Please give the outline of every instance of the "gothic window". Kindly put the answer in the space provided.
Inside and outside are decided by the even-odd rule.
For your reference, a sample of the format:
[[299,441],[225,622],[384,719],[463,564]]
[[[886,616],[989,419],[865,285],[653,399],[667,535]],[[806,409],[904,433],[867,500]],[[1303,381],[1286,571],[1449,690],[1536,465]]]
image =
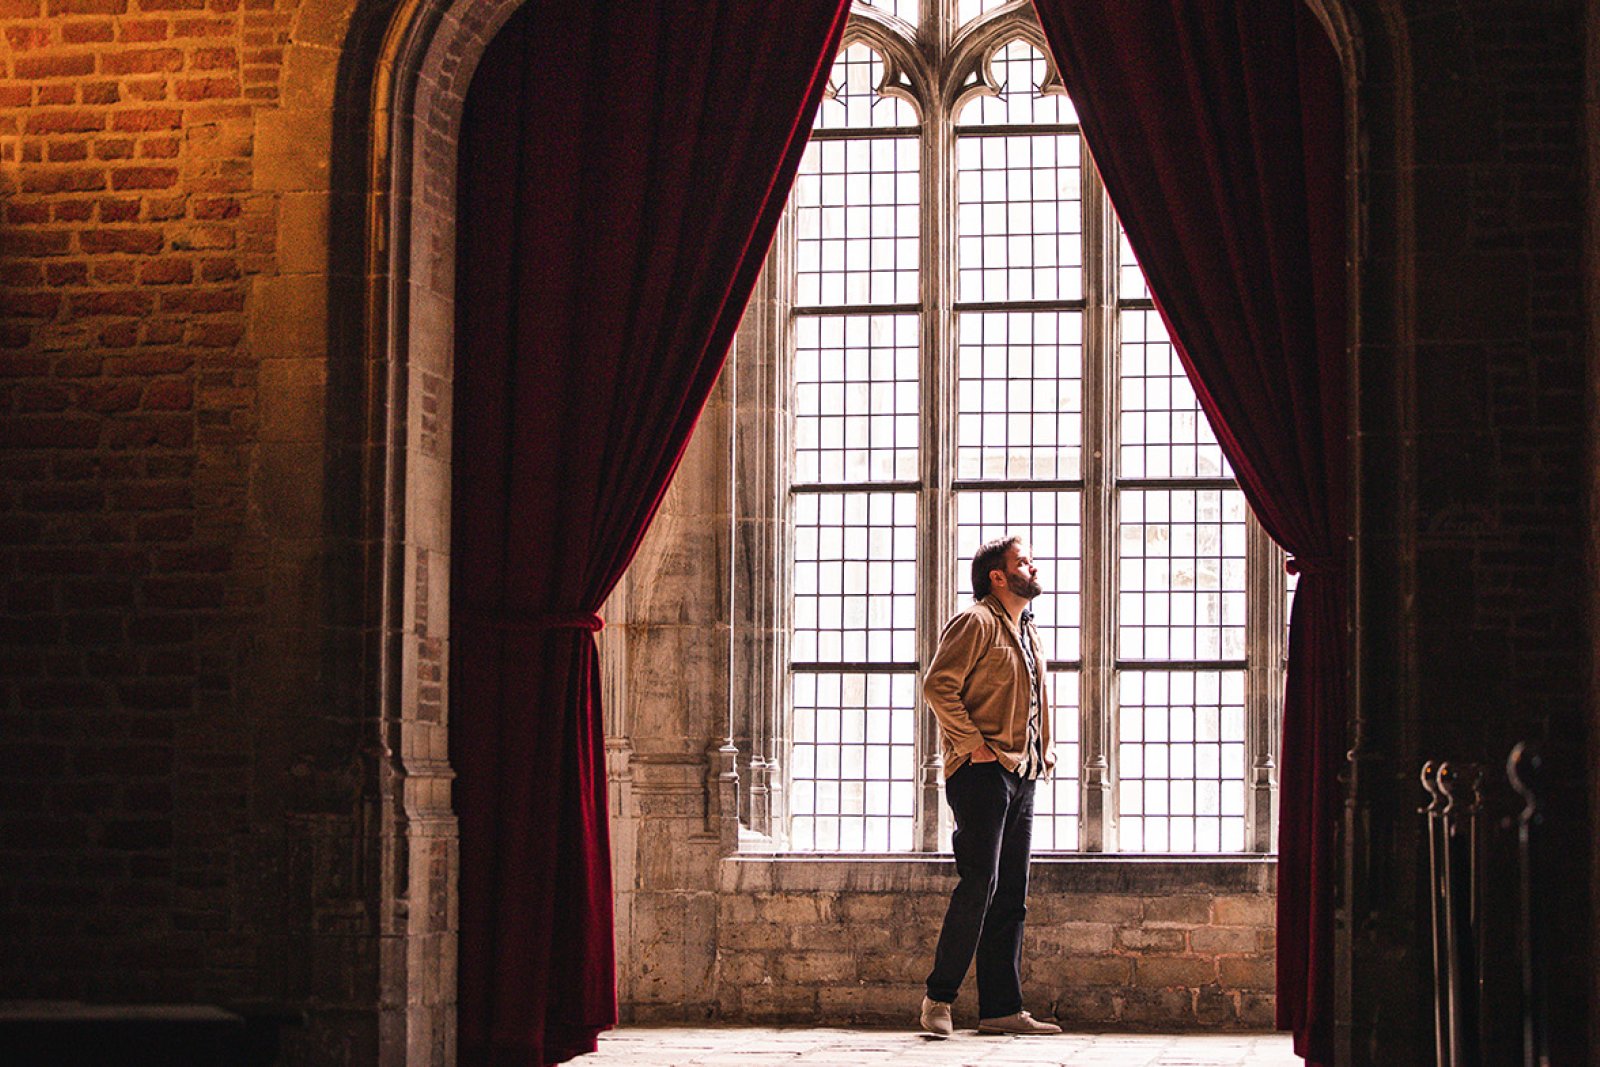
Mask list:
[[[773,847],[816,852],[931,852],[947,841],[935,724],[919,699],[920,676],[944,620],[969,600],[968,561],[981,541],[1013,532],[1028,539],[1047,590],[1034,607],[1050,657],[1058,774],[1037,793],[1035,850],[1213,853],[1270,850],[1285,597],[1280,555],[1254,522],[1168,340],[1026,5],[982,0],[883,0],[857,6],[736,359],[741,399],[765,389],[767,410],[781,425],[769,438],[740,433],[735,449],[767,448],[772,476],[738,487],[744,519],[762,520],[776,563],[767,581],[751,581],[746,664],[774,679],[745,686],[749,824]],[[762,550],[745,544],[745,571]]]

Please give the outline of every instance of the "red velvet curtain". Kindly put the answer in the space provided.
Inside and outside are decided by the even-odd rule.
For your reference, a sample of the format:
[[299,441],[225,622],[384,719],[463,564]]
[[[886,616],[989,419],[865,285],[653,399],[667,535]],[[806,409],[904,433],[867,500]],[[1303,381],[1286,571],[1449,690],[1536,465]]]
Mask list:
[[1292,554],[1300,578],[1293,611],[1281,750],[1278,886],[1278,1023],[1295,1032],[1297,1053],[1316,1063],[1332,1060],[1332,902],[1346,669],[1345,580],[1346,507],[1344,115],[1339,63],[1325,32],[1302,3],[1289,0],[1034,0],[1049,42],[1108,190],[1193,384],[1255,512],[1271,535]]
[[721,366],[792,183],[843,29],[848,0],[700,0],[694,3],[530,1],[492,41],[470,89],[460,139],[453,454],[450,750],[460,825],[459,1061],[465,1065],[542,1065],[588,1052],[616,1016],[605,769],[594,614],[627,566],[664,492]]

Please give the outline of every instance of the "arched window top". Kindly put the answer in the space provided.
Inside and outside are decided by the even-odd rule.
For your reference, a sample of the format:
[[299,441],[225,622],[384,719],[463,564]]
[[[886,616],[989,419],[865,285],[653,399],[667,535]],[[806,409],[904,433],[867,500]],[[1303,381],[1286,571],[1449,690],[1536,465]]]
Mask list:
[[815,122],[816,130],[875,129],[915,127],[919,121],[916,110],[909,101],[884,91],[889,73],[884,57],[867,44],[858,40],[844,48],[833,67],[828,85]]
[[1063,90],[1043,53],[1027,41],[1019,38],[1006,43],[991,54],[986,65],[988,74],[986,87],[967,99],[961,107],[956,121],[958,126],[989,125],[1077,125],[1077,117],[1074,106]]
[[1232,852],[1271,849],[1273,785],[1252,769],[1270,765],[1281,673],[1282,569],[1264,532],[1254,525],[1119,229],[1029,0],[859,0],[791,196],[789,224],[768,265],[766,312],[742,329],[737,355],[751,370],[741,402],[778,418],[736,505],[765,532],[741,567],[785,559],[769,586],[748,582],[751,675],[739,705],[751,708],[751,773],[769,785],[749,806],[751,822],[778,848],[823,852],[937,851],[949,841],[940,795],[940,739],[916,692],[937,622],[963,603],[972,551],[1002,533],[1025,536],[1047,579],[1036,620],[1046,641],[1058,769],[1035,797],[1034,847],[1043,850]]

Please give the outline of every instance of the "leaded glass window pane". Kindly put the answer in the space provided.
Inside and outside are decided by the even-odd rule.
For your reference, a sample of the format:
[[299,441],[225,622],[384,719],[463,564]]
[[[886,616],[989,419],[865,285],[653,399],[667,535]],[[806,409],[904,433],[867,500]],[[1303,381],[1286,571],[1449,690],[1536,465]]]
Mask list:
[[957,537],[955,586],[961,608],[971,602],[971,559],[980,545],[997,537],[1016,535],[1028,540],[1044,591],[1032,605],[1047,657],[1056,663],[1076,662],[1080,655],[1082,545],[1081,540],[1081,493],[1077,491],[1028,490],[968,490],[957,493]]
[[965,135],[957,140],[957,233],[958,299],[965,302],[1036,301],[1082,298],[1083,270],[1081,183],[1081,146],[1076,133]]
[[1245,671],[1199,671],[1123,670],[1118,677],[1118,789],[1121,849],[1133,852],[1237,852],[1245,847]]
[[1083,328],[1081,312],[1073,311],[960,312],[958,323],[956,476],[960,479],[1076,479],[1082,476],[1082,390]]
[[895,16],[914,27],[920,22],[920,8],[921,0],[857,0],[861,5],[877,8]]
[[[1027,539],[1045,590],[1033,605],[1049,659],[1057,774],[1037,789],[1034,849],[1119,848],[1126,851],[1230,852],[1262,839],[1263,796],[1247,796],[1246,770],[1272,725],[1244,721],[1270,705],[1244,691],[1262,660],[1246,622],[1251,579],[1270,554],[1252,549],[1246,504],[1189,382],[1079,134],[1077,115],[1044,54],[1026,41],[1031,14],[1002,0],[958,0],[953,11],[974,51],[933,56],[918,0],[862,0],[895,19],[872,18],[838,58],[794,187],[782,261],[791,273],[764,299],[789,311],[776,342],[792,375],[783,385],[787,535],[787,720],[777,731],[787,805],[784,844],[798,850],[874,852],[948,847],[950,823],[937,801],[938,732],[917,688],[934,635],[918,631],[970,603],[970,557],[981,542],[1007,534]],[[1108,818],[1081,811],[1084,763],[1109,767]],[[922,96],[962,100],[953,116]],[[1111,737],[1082,726],[1105,717]],[[984,57],[983,80],[964,56]],[[1084,642],[1086,626],[1107,639]]]
[[1213,489],[1123,489],[1119,495],[1118,579],[1119,657],[1124,660],[1243,660],[1245,655],[1246,563],[1246,505],[1241,491]]
[[914,762],[917,702],[914,673],[819,672],[796,672],[792,677],[792,713],[790,762],[794,814],[790,829],[793,846],[805,850],[872,852],[903,851],[912,847],[915,817]]
[[1118,290],[1119,298],[1124,301],[1135,300],[1148,300],[1150,296],[1141,267],[1135,256],[1125,230],[1119,223]]
[[1075,850],[1080,847],[1079,825],[1080,799],[1080,726],[1079,673],[1074,670],[1056,670],[1049,673],[1051,707],[1053,712],[1052,731],[1056,761],[1053,776],[1036,784],[1035,811],[1032,842],[1035,851]]
[[797,494],[794,503],[794,542],[792,659],[797,663],[906,663],[915,661],[916,541],[916,496],[908,492],[830,492]]
[[1121,475],[1125,478],[1232,478],[1232,473],[1159,316],[1155,310],[1123,310],[1119,315],[1121,328],[1120,447]]
[[847,483],[916,479],[920,401],[918,365],[918,321],[916,315],[859,315],[800,316],[796,322],[794,437],[796,483]]
[[1008,0],[959,0],[957,7],[957,26],[964,26],[975,19],[980,17],[1003,6]]
[[915,303],[919,287],[919,166],[917,139],[899,138],[812,141],[804,154],[793,192],[797,238],[798,289],[797,304],[801,307]]
[[814,128],[818,130],[862,130],[916,126],[918,122],[914,107],[903,98],[880,92],[886,69],[883,59],[868,45],[858,42],[846,47],[835,62],[825,94],[818,111]]
[[966,102],[957,119],[958,126],[1025,125],[1077,125],[1077,116],[1071,100],[1059,89],[1047,92],[1044,87],[1050,68],[1043,54],[1025,41],[1017,40],[1003,46],[991,58],[989,68],[999,93],[983,93]]

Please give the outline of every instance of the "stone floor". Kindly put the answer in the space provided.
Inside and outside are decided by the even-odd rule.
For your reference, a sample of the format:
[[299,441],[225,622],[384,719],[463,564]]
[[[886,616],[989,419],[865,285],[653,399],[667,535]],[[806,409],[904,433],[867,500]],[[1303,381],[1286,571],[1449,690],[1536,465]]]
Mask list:
[[968,1064],[989,1067],[1225,1067],[1303,1067],[1302,1061],[1293,1055],[1287,1034],[1149,1035],[1068,1033],[1057,1037],[1022,1038],[978,1036],[975,1031],[958,1031],[952,1039],[940,1041],[907,1031],[822,1028],[755,1028],[625,1027],[601,1036],[597,1052],[571,1061],[583,1067],[762,1067],[779,1064],[800,1067],[963,1067]]

